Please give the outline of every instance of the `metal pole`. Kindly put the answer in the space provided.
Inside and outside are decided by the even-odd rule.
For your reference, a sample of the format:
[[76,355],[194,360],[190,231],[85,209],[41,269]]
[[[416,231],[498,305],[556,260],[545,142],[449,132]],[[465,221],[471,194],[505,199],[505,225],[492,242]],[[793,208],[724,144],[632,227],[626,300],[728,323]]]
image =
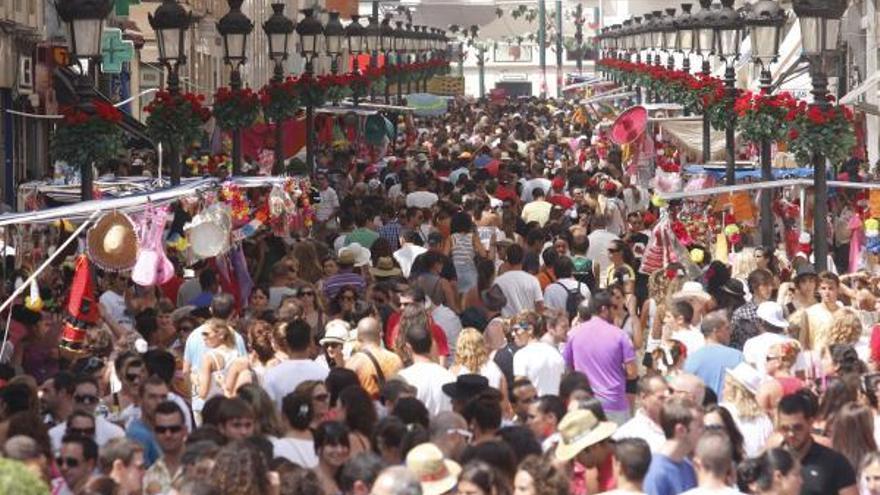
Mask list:
[[384,99],[386,105],[390,105],[390,92],[391,78],[389,77],[390,73],[390,61],[389,63],[390,56],[390,52],[384,52],[384,70],[386,82],[384,90]]
[[[766,189],[761,191],[760,204],[760,227],[762,244],[765,248],[765,252],[772,252],[775,247],[774,222],[772,211],[772,201],[774,194],[774,189]],[[765,138],[761,143],[761,173],[762,181],[767,182],[772,180],[771,142]],[[762,69],[760,81],[761,89],[768,95],[772,93],[772,76],[768,68]]]
[[[232,175],[237,177],[241,175],[242,163],[242,136],[241,129],[234,129],[232,133],[233,149],[233,168]],[[230,79],[230,88],[235,92],[242,88],[242,82],[239,68],[237,65],[232,71]]]
[[[828,207],[827,203],[828,195],[826,169],[827,157],[817,152],[813,157],[814,177],[814,189],[815,199],[814,203],[813,250],[815,259],[814,264],[817,271],[827,271],[828,240],[827,227]],[[812,70],[812,92],[814,99],[812,105],[817,106],[825,110],[829,105],[827,100],[828,86],[827,76],[824,72],[821,58],[810,61],[810,66]]]
[[[306,109],[306,162],[307,168],[313,175],[316,171],[315,169],[314,146],[314,108],[312,105],[308,105]],[[307,57],[305,67],[305,73],[309,76],[313,76],[313,60]]]
[[[708,163],[711,158],[711,150],[710,146],[711,134],[711,130],[708,115],[704,109],[703,116],[703,163]],[[707,55],[704,54],[702,64],[702,73],[705,75],[711,75],[711,66]]]
[[[359,65],[358,54],[354,54],[352,60],[352,70],[355,74],[359,72]],[[359,97],[356,93],[353,96],[353,106],[358,108],[359,102]]]
[[[725,128],[726,136],[726,157],[727,161],[726,166],[726,185],[735,185],[736,152],[735,133],[735,116],[728,122]],[[725,87],[728,98],[735,98],[736,92],[735,84],[736,80],[736,75],[732,59],[726,66],[725,73]]]
[[[168,143],[168,152],[167,159],[169,164],[171,185],[176,186],[180,184],[181,180],[181,166],[180,162],[179,151],[173,143]],[[168,67],[169,70],[167,82],[167,87],[170,94],[176,96],[179,92],[179,65],[175,64]]]
[[396,90],[397,90],[397,105],[402,105],[403,99],[402,95],[403,91],[403,77],[401,67],[402,69],[402,63],[403,53],[398,52],[395,58],[395,62],[397,67]]
[[581,20],[583,17],[583,6],[579,3],[576,7],[575,13],[576,21],[576,31],[575,38],[578,52],[577,59],[577,69],[579,74],[583,74],[583,28]]
[[480,98],[484,98],[486,93],[485,86],[485,50],[481,45],[478,49],[477,62],[478,60],[479,74],[479,92]]
[[[284,157],[283,134],[283,120],[279,120],[275,122],[274,137],[274,162],[272,174],[277,176],[282,174],[284,170]],[[282,62],[280,60],[275,63],[272,82],[278,84],[283,83],[284,77],[284,70]]]
[[538,14],[539,30],[538,34],[539,56],[539,61],[541,77],[541,81],[540,96],[545,99],[547,95],[546,64],[546,7],[545,0],[538,0]]
[[556,0],[556,52],[557,72],[556,76],[557,88],[557,98],[562,98],[563,76],[563,25],[562,2],[561,0]]

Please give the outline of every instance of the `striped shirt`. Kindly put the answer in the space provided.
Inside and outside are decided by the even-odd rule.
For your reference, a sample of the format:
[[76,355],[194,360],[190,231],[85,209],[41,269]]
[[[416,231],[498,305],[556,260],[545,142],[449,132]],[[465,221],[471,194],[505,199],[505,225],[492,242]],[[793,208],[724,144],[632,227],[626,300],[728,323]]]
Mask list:
[[363,295],[366,284],[362,276],[358,274],[347,271],[340,271],[340,272],[326,279],[323,285],[324,296],[328,301],[333,299],[344,287],[351,286],[355,288],[361,296]]

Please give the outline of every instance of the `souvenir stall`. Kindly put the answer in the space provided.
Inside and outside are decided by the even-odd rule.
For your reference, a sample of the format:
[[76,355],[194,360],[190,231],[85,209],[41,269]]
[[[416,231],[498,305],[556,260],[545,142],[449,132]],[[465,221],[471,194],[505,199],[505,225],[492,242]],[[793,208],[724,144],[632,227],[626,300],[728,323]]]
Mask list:
[[120,198],[91,201],[31,212],[0,215],[0,235],[7,250],[14,249],[14,265],[4,264],[5,280],[12,283],[11,294],[0,306],[0,314],[21,295],[27,293],[27,303],[35,307],[43,302],[37,282],[40,273],[52,264],[69,263],[74,276],[64,303],[66,322],[62,338],[65,352],[76,353],[85,350],[87,330],[98,319],[94,277],[98,271],[123,274],[140,287],[161,287],[175,276],[175,266],[169,258],[175,258],[180,266],[187,267],[201,261],[215,268],[225,290],[235,296],[237,304],[242,304],[253,286],[247,268],[242,245],[265,228],[288,240],[307,235],[314,218],[311,202],[312,188],[308,180],[282,177],[246,177],[221,182],[215,179],[199,179],[174,188]]

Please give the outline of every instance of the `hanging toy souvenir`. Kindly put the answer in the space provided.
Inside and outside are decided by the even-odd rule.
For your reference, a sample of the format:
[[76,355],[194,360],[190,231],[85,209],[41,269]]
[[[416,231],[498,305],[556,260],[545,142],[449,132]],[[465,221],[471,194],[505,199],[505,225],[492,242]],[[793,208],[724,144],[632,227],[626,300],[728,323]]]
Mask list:
[[167,219],[167,208],[158,208],[148,207],[141,219],[141,244],[138,254],[138,259],[132,271],[132,280],[140,286],[149,287],[166,284],[174,275],[174,266],[166,256],[162,240]]
[[67,312],[59,346],[64,350],[76,353],[84,352],[86,345],[86,332],[88,328],[96,324],[99,319],[99,312],[98,301],[95,295],[94,283],[90,263],[86,255],[80,255],[76,261],[74,274],[66,307]]
[[29,289],[29,295],[25,299],[25,307],[29,310],[38,313],[44,308],[44,303],[40,295],[40,291],[36,279],[31,281]]

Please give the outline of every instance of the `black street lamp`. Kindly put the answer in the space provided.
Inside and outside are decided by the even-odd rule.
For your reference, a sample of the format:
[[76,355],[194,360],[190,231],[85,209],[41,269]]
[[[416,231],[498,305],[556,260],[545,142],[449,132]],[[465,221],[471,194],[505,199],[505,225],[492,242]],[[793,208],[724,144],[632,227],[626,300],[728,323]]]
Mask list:
[[[324,27],[315,17],[313,8],[299,10],[305,17],[296,27],[296,31],[299,37],[301,55],[305,61],[304,75],[311,79],[314,73],[313,62],[315,57],[321,54],[323,46]],[[315,146],[314,117],[314,108],[311,104],[306,106],[306,166],[311,173],[315,172],[314,150]]]
[[[366,52],[370,54],[370,67],[374,68],[378,66],[378,52],[381,47],[381,24],[380,26],[378,15],[374,15],[369,18],[368,26],[365,28],[366,32],[365,44],[364,48]],[[375,93],[371,88],[371,101],[374,101],[375,97]]]
[[663,42],[662,19],[664,15],[663,10],[657,10],[652,12],[651,35],[651,45],[654,50],[654,58],[653,63],[657,66],[661,66],[661,57],[660,53],[663,48]]
[[[159,63],[168,70],[167,83],[167,88],[170,94],[175,95],[179,94],[179,67],[186,62],[186,34],[192,23],[192,16],[175,0],[164,0],[162,4],[157,8],[154,14],[148,14],[148,20],[156,35],[159,53]],[[179,152],[174,145],[169,143],[168,158],[172,186],[179,185],[181,180],[181,172]]]
[[579,74],[583,74],[583,8],[581,3],[576,5],[574,12],[574,16],[576,20],[576,27],[575,38],[577,50],[577,69]]
[[[295,23],[283,14],[285,4],[281,3],[272,4],[273,13],[263,26],[264,31],[268,39],[269,56],[274,63],[272,82],[280,85],[284,79],[284,71],[283,62],[289,57],[289,44],[290,36],[294,30]],[[283,121],[276,121],[275,126],[275,141],[273,175],[279,175],[283,173],[284,169]]]
[[[241,67],[247,60],[247,38],[253,29],[253,22],[240,10],[243,0],[228,0],[229,10],[217,23],[217,29],[223,38],[224,60],[231,70],[230,79],[230,86],[233,91],[242,89],[242,83],[240,71]],[[233,175],[237,176],[241,174],[242,156],[241,129],[233,129]]]
[[380,44],[383,57],[384,71],[386,78],[386,82],[384,90],[384,99],[386,105],[390,104],[390,62],[390,54],[394,47],[395,33],[394,29],[391,25],[391,16],[386,16],[381,25],[381,35]]
[[331,74],[338,74],[339,58],[343,52],[345,36],[345,30],[341,22],[339,12],[331,11],[329,15],[327,23],[324,28],[324,35],[326,46],[326,52],[331,58]]
[[[701,74],[705,76],[711,75],[711,63],[710,58],[714,53],[715,43],[714,12],[711,8],[712,0],[698,0],[701,6],[701,10],[692,16],[692,25],[694,34],[695,50],[700,54],[702,61]],[[702,153],[703,163],[708,163],[711,159],[711,128],[707,112],[703,111],[703,130]]]
[[675,65],[675,61],[674,54],[677,48],[677,30],[675,22],[676,16],[676,8],[666,8],[666,15],[662,17],[660,24],[661,37],[661,47],[667,54],[667,68],[674,71]]
[[[777,60],[783,30],[786,20],[786,13],[775,0],[760,0],[752,6],[745,18],[745,24],[750,30],[752,57],[761,67],[761,75],[760,80],[761,90],[768,94],[772,92],[772,75],[770,71],[770,64]],[[764,189],[761,193],[760,203],[761,223],[760,227],[762,243],[766,252],[772,252],[775,248],[774,221],[772,210],[772,201],[774,193],[773,189]],[[770,140],[765,139],[760,143],[761,165],[761,172],[762,180],[766,182],[772,180],[771,144]]]
[[687,73],[690,73],[690,56],[694,49],[695,32],[693,26],[693,17],[691,13],[693,4],[688,3],[681,3],[682,13],[676,18],[675,22],[676,28],[678,32],[676,49],[683,54],[683,63],[682,70]]
[[397,98],[397,104],[402,106],[403,83],[402,85],[403,76],[401,73],[402,61],[408,48],[407,43],[407,31],[404,26],[404,21],[396,21],[396,28],[394,34],[394,41],[395,63],[397,70],[396,86]]
[[[69,64],[79,66],[79,58],[99,59],[101,54],[101,40],[104,20],[113,8],[113,0],[59,0],[56,5],[57,12],[62,21],[67,24],[69,36]],[[84,201],[93,199],[93,172],[92,163],[81,164],[81,197]],[[88,76],[81,74],[75,82],[78,96],[91,88],[92,84]],[[77,105],[85,111],[91,111],[91,103],[80,97]]]
[[[801,27],[803,55],[809,60],[812,80],[812,91],[813,99],[812,106],[826,110],[831,104],[827,101],[828,87],[827,70],[826,65],[830,65],[838,51],[841,19],[847,8],[848,0],[794,0],[793,8]],[[828,240],[827,229],[828,215],[827,202],[828,198],[826,168],[827,158],[819,152],[813,155],[815,205],[813,234],[815,265],[818,271],[827,270]]]
[[[408,63],[410,59],[410,54],[417,57],[418,44],[417,41],[417,35],[415,27],[411,24],[407,22],[406,29],[406,43],[408,55],[406,56]],[[408,74],[407,79],[407,94],[412,93],[412,78]]]
[[[359,23],[360,16],[356,14],[351,16],[351,21],[345,29],[345,35],[347,40],[349,53],[352,58],[352,69],[355,73],[359,72],[359,55],[364,52],[364,48],[366,39],[366,29]],[[356,93],[353,97],[354,106],[358,106],[359,102],[359,97]]]
[[[722,8],[716,12],[714,17],[715,37],[717,45],[717,54],[725,61],[725,71],[724,82],[727,98],[734,101],[737,95],[736,84],[735,62],[739,57],[739,50],[743,25],[743,21],[738,12],[732,8],[735,0],[722,0]],[[725,123],[726,140],[726,185],[735,185],[736,152],[735,133],[735,116]]]

